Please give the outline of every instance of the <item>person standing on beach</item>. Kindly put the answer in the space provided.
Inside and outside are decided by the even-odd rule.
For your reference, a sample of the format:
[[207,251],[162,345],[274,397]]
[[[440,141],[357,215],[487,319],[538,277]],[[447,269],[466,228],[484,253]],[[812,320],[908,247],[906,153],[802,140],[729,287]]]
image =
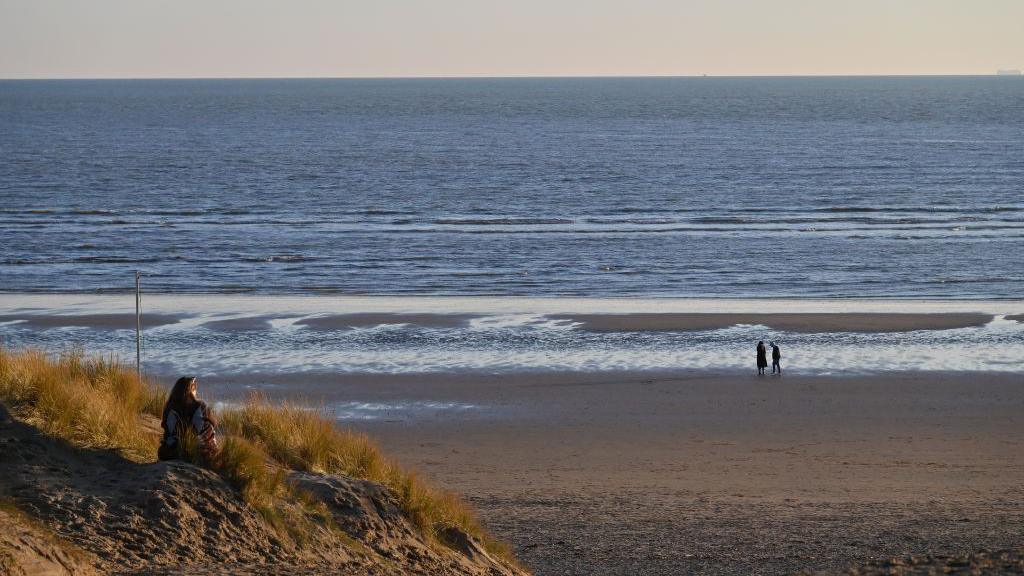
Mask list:
[[764,375],[767,367],[766,349],[765,345],[763,341],[759,341],[757,345],[756,353],[756,357],[758,372],[759,375]]
[[772,349],[772,366],[773,374],[775,374],[777,369],[778,374],[781,375],[781,364],[780,366],[781,352],[779,346],[774,342],[770,342]]

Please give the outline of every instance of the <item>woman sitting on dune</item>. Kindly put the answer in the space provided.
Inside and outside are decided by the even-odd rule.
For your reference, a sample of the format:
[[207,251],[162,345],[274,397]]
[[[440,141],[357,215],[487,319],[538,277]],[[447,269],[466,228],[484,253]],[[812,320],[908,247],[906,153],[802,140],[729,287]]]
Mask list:
[[164,432],[158,452],[158,459],[167,460],[186,457],[182,449],[184,435],[194,435],[199,453],[208,460],[215,456],[218,450],[218,446],[215,429],[216,422],[209,407],[197,397],[197,382],[195,377],[182,377],[177,380],[169,395],[163,411],[161,426]]

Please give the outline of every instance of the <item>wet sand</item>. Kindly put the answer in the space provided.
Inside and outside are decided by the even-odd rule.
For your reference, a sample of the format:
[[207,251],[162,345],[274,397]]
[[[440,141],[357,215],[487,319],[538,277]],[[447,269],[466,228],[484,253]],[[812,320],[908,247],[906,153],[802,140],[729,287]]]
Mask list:
[[309,327],[318,330],[337,330],[361,327],[371,327],[386,324],[409,324],[427,327],[455,327],[464,325],[476,316],[465,314],[439,314],[427,313],[417,314],[395,313],[357,313],[320,316],[299,320],[296,324]]
[[[272,396],[295,394],[326,402],[365,402],[392,405],[374,420],[348,420],[348,425],[374,435],[390,455],[418,468],[439,484],[470,496],[496,534],[510,541],[536,574],[784,573],[799,570],[834,570],[879,556],[931,553],[958,553],[1019,545],[1024,539],[1024,379],[1019,375],[906,373],[845,377],[655,374],[536,374],[501,375],[311,376],[229,376],[205,379],[208,397],[237,397],[240,383],[258,384]],[[428,401],[459,407],[423,415],[401,408]]]
[[[0,315],[0,322],[20,321],[33,328],[42,329],[69,327],[84,327],[103,330],[136,329],[136,317],[134,313],[84,314],[51,314],[17,313]],[[149,328],[177,323],[187,316],[183,314],[147,314],[142,317],[142,324],[144,328]]]
[[287,318],[286,316],[268,315],[259,315],[257,316],[248,316],[209,321],[202,324],[201,327],[211,330],[222,332],[242,332],[268,330],[272,328],[271,321],[281,318]]
[[773,329],[804,333],[815,332],[902,332],[918,330],[940,330],[981,326],[993,320],[993,315],[977,313],[790,313],[785,314],[677,313],[646,313],[642,314],[597,314],[559,315],[554,317],[581,323],[583,329],[600,332],[643,331],[693,331],[719,329],[741,324],[748,325],[764,325]]

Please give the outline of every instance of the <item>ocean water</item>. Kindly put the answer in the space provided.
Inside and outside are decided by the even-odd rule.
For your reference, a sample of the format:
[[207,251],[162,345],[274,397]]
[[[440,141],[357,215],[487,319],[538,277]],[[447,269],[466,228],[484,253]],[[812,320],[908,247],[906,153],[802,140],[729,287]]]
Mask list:
[[[145,315],[183,314],[175,323],[147,325],[143,339],[145,367],[158,374],[398,373],[652,370],[751,371],[753,341],[778,339],[793,373],[842,374],[887,370],[1024,371],[1024,324],[1007,318],[1024,310],[1024,80],[1019,78],[780,78],[132,81],[0,81],[0,341],[7,346],[76,347],[134,358],[134,332],[125,326],[35,324],[24,317],[132,314],[134,271],[141,271]],[[593,333],[558,313],[625,312],[678,311],[984,311],[994,316],[987,326],[879,334],[786,332],[745,324],[698,331]],[[465,323],[425,324],[384,317],[365,325],[319,330],[303,322],[327,315],[363,313],[474,313]],[[392,410],[357,397],[340,411],[356,419]],[[428,403],[405,408],[426,415],[455,408]]]
[[1011,77],[940,78],[774,78],[118,81],[0,81],[0,292],[115,293],[130,290],[137,269],[148,293],[595,296],[1014,299],[1024,291],[1024,79]]

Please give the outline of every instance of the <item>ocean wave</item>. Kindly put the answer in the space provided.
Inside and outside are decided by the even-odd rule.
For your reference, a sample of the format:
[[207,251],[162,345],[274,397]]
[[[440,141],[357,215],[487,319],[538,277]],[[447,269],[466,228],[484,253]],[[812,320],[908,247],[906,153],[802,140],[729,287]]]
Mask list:
[[[542,229],[532,228],[499,227],[489,228],[468,228],[460,230],[451,230],[432,228],[416,228],[396,229],[392,231],[407,234],[427,234],[508,235],[584,235],[635,234],[639,235],[683,233],[697,234],[704,233],[725,233],[732,234],[755,233],[786,233],[811,232],[823,234],[835,234],[857,232],[870,232],[877,236],[884,236],[888,233],[909,232],[932,232],[942,235],[948,235],[952,231],[948,223],[928,224],[817,227],[781,226],[773,222],[751,223],[744,226],[701,226],[680,224],[676,226],[661,226],[639,225],[635,227],[574,227]],[[1024,230],[1024,226],[972,225],[957,233],[994,232]]]
[[388,209],[367,209],[365,210],[358,210],[343,212],[343,214],[352,215],[388,216],[412,215],[417,214],[417,212],[411,211]]
[[761,219],[744,217],[732,217],[708,216],[706,217],[699,217],[688,219],[689,222],[701,224],[746,224],[757,223],[764,220]]
[[68,211],[69,214],[76,215],[99,215],[108,216],[115,215],[119,212],[113,210],[95,209],[75,209]]
[[852,206],[831,206],[829,207],[814,208],[809,210],[814,212],[857,213],[888,212],[931,212],[954,213],[988,213],[1011,212],[1024,212],[1024,206],[965,207],[939,206],[902,206],[874,207]]
[[317,259],[300,254],[280,254],[282,255],[260,256],[250,256],[242,257],[238,260],[245,262],[264,262],[268,263],[277,262],[305,262],[315,260]]
[[197,209],[192,209],[170,210],[158,209],[160,210],[151,210],[145,211],[142,213],[160,216],[194,216],[203,215],[209,213],[208,211]]
[[[498,229],[469,229],[458,232],[463,234],[498,235],[504,234],[513,235],[593,235],[616,234],[659,234],[685,232],[725,232],[729,233],[746,232],[795,232],[794,228],[773,227],[769,226],[750,228],[704,227],[682,226],[681,227],[659,228],[567,228],[543,230],[506,228]],[[405,231],[438,234],[452,233],[451,231],[434,229],[418,229]]]
[[907,217],[892,218],[860,216],[861,217],[827,218],[810,216],[804,217],[778,216],[770,213],[757,217],[702,217],[689,219],[683,221],[699,224],[835,224],[849,223],[853,224],[890,225],[945,224],[961,222],[961,218]]
[[655,214],[660,213],[682,213],[701,212],[706,210],[702,208],[658,208],[642,207],[628,206],[626,207],[620,207],[615,209],[614,212],[625,214],[638,213],[651,213]]
[[138,258],[128,257],[106,256],[82,256],[67,261],[71,263],[117,264],[134,264],[157,263],[170,258]]
[[681,222],[677,219],[669,218],[660,218],[655,217],[651,218],[587,218],[583,220],[588,223],[599,224],[625,224],[654,225],[673,224]]
[[573,224],[576,220],[561,218],[516,218],[514,218],[473,219],[447,218],[434,220],[431,223],[445,225],[542,225],[565,224]]
[[1023,277],[982,277],[980,278],[949,278],[927,279],[917,279],[908,281],[911,284],[925,285],[946,284],[977,284],[994,283],[1017,282],[1024,281]]
[[54,258],[12,258],[0,260],[0,264],[14,266],[54,265],[71,264],[137,264],[156,263],[172,259],[170,258],[140,258],[109,256],[83,256],[71,258],[62,257]]

